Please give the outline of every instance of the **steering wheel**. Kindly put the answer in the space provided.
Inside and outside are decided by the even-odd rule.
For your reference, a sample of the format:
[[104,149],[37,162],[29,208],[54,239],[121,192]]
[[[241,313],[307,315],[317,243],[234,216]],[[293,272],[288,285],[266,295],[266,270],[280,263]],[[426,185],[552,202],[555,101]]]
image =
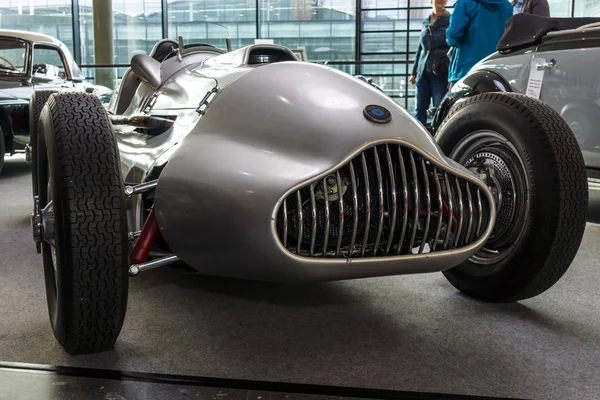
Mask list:
[[7,59],[1,56],[0,55],[0,59],[7,62],[11,67],[14,70],[18,69]]

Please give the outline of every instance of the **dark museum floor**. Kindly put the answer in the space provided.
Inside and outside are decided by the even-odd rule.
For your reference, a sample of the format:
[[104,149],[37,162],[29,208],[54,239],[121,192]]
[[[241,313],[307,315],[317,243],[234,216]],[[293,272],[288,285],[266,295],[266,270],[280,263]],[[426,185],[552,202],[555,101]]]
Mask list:
[[[0,398],[28,398],[8,394],[21,382],[34,399],[44,390],[63,391],[63,398],[76,398],[79,390],[108,399],[155,398],[155,393],[168,393],[161,398],[181,397],[182,391],[196,398],[257,398],[318,399],[308,394],[319,393],[345,398],[370,398],[365,392],[316,392],[303,386],[288,390],[276,386],[278,382],[387,390],[536,399],[600,399],[600,297],[597,292],[600,279],[600,226],[589,225],[574,265],[554,288],[536,298],[513,304],[484,304],[464,297],[453,289],[440,274],[404,276],[327,283],[310,286],[289,286],[192,276],[167,268],[148,271],[132,279],[127,318],[115,350],[95,355],[72,357],[63,352],[52,335],[47,316],[41,259],[35,252],[29,224],[31,179],[29,167],[20,159],[8,159],[0,181],[0,318]],[[88,369],[223,379],[208,384],[175,379],[175,386],[168,386],[169,379],[134,379],[92,373]],[[271,382],[275,389],[264,386],[228,386],[227,380]],[[373,392],[373,398],[383,398],[389,394]],[[47,366],[73,367],[57,371]],[[223,394],[217,394],[219,387],[230,387]],[[401,397],[398,392],[394,398],[436,398],[432,397]],[[31,368],[14,363],[37,364]],[[268,393],[288,391],[286,396]]]

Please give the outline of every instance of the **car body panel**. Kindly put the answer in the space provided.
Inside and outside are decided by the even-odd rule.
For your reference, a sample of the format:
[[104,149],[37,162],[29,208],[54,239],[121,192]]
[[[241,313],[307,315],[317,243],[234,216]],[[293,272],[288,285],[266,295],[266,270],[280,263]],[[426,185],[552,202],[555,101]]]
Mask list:
[[[168,247],[180,260],[200,273],[269,281],[300,281],[331,280],[397,274],[440,271],[454,266],[467,259],[481,247],[491,232],[495,215],[494,203],[490,190],[474,175],[443,155],[431,135],[395,102],[368,83],[329,67],[292,60],[255,65],[248,65],[248,49],[242,49],[235,54],[217,56],[199,66],[188,66],[169,78],[155,91],[144,81],[135,96],[136,109],[128,108],[130,114],[170,115],[176,120],[171,128],[153,137],[127,125],[115,125],[123,176],[127,183],[138,183],[158,178],[156,189],[152,196],[153,208],[161,234]],[[281,243],[276,233],[275,220],[284,198],[298,188],[335,170],[358,154],[381,143],[402,145],[453,176],[481,189],[484,207],[490,211],[481,236],[459,248],[422,254],[357,258],[309,258],[290,253]],[[140,230],[148,213],[139,197],[129,200],[131,230]],[[364,117],[365,107],[372,104],[387,108],[392,116],[390,123],[376,123]],[[161,94],[152,102],[154,92]]]

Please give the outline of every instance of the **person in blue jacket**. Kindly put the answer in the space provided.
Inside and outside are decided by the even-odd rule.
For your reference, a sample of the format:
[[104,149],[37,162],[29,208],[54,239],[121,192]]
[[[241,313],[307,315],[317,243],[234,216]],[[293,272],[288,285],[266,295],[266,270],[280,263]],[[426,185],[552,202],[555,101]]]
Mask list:
[[426,124],[427,118],[426,112],[433,99],[433,107],[437,107],[447,92],[448,82],[448,68],[449,60],[447,55],[449,48],[446,42],[446,30],[449,24],[450,14],[445,8],[447,0],[430,0],[432,7],[432,13],[423,22],[419,43],[409,82],[416,85],[416,117],[422,124]]
[[450,86],[465,76],[474,65],[496,51],[497,44],[504,32],[506,23],[513,14],[513,7],[509,0],[457,0],[446,33],[447,44],[451,46],[449,54],[451,59],[448,79]]

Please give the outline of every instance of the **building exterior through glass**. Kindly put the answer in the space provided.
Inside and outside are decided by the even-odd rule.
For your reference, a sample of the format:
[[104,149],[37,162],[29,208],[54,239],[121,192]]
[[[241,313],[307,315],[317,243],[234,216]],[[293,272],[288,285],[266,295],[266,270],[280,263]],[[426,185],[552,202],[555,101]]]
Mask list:
[[[177,38],[180,34],[186,42],[203,42],[225,48],[225,39],[230,38],[233,49],[254,43],[255,38],[268,39],[293,49],[305,48],[309,61],[328,62],[331,66],[353,74],[369,76],[400,104],[412,112],[414,108],[414,87],[406,83],[417,47],[422,22],[430,12],[430,0],[154,0],[112,0],[114,42],[105,44],[114,46],[114,65],[122,65],[116,69],[118,77],[123,73],[132,56],[139,53],[148,53],[156,42],[164,37]],[[15,29],[39,32],[51,35],[63,41],[73,52],[84,73],[92,80],[95,75],[93,17],[92,0],[2,0],[0,7],[0,29]],[[600,0],[550,0],[551,15],[556,17],[600,15]],[[448,6],[450,13],[454,0],[449,0]]]

